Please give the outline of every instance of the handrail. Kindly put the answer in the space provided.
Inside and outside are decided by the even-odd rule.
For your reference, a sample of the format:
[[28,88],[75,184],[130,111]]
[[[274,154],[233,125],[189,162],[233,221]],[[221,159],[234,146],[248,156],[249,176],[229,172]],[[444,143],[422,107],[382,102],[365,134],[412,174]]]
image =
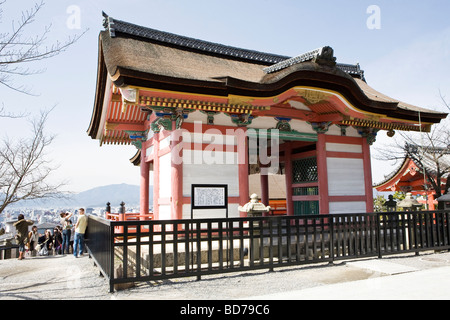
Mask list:
[[[199,278],[203,275],[278,267],[303,264],[370,257],[404,253],[417,253],[427,250],[450,250],[450,210],[437,210],[435,211],[414,211],[293,216],[265,216],[261,217],[164,220],[134,220],[121,221],[105,220],[103,225],[96,222],[89,226],[88,247],[109,278],[111,292],[116,284],[130,282],[156,280],[193,276]],[[118,266],[124,271],[122,277],[115,277],[114,272]]]

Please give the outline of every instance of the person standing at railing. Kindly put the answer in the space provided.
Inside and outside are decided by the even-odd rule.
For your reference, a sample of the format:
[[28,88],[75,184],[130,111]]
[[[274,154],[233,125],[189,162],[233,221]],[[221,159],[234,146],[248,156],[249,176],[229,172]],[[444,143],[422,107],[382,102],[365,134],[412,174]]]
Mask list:
[[79,214],[77,222],[75,226],[75,231],[74,244],[73,253],[76,258],[78,256],[76,255],[82,256],[84,248],[84,236],[87,226],[88,222],[88,218],[85,215],[84,207],[79,209]]

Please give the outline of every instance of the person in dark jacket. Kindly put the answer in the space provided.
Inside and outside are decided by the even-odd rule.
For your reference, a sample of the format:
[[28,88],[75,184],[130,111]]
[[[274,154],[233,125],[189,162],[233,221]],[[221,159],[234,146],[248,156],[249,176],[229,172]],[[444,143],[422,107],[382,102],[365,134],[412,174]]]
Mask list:
[[61,252],[63,240],[62,233],[59,228],[58,226],[56,227],[55,227],[53,235],[53,247],[55,250],[55,254],[62,254],[62,250]]
[[21,260],[25,258],[25,246],[27,242],[28,244],[28,226],[32,225],[35,223],[33,221],[29,220],[25,220],[24,216],[23,214],[19,214],[18,219],[19,220],[12,225],[17,229],[16,240],[17,240],[19,247],[19,258],[17,259]]

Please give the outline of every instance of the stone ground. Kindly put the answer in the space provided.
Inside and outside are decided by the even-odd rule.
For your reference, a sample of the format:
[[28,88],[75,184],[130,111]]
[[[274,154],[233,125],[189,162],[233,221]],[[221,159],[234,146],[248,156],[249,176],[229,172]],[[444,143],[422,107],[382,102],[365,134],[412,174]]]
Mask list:
[[[101,277],[98,269],[87,255],[76,259],[71,255],[27,258],[21,261],[14,259],[0,260],[0,300],[28,300],[32,299],[53,300],[181,300],[210,300],[261,299],[295,299],[302,296],[299,291],[307,292],[312,288],[327,289],[340,284],[340,290],[375,279],[400,278],[399,275],[421,276],[421,272],[430,270],[445,271],[450,267],[450,253],[435,253],[431,251],[422,253],[418,256],[411,254],[384,257],[380,259],[364,259],[335,262],[332,266],[329,263],[278,268],[271,272],[264,270],[206,276],[199,281],[192,277],[152,282],[138,283],[133,288],[109,293],[109,286],[105,278]],[[442,288],[439,298],[450,298],[450,289]],[[421,299],[433,299],[433,293],[428,294],[425,289]],[[364,295],[358,298],[364,299]]]

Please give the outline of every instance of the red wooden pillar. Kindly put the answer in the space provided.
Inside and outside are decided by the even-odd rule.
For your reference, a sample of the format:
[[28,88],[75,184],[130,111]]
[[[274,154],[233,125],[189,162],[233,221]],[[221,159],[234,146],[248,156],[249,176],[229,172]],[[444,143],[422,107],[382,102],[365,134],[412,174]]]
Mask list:
[[[248,154],[248,146],[246,130],[245,128],[239,128],[236,132],[237,143],[238,161],[239,190],[239,204],[242,205],[246,204],[249,200],[249,178],[248,180],[249,172],[249,168],[248,161],[249,163]],[[246,216],[246,213],[241,212],[240,215],[242,216]]]
[[291,142],[285,142],[285,169],[286,191],[286,205],[287,215],[293,216],[294,214],[293,198],[292,183],[293,179],[292,162],[291,156],[292,150]]
[[[260,176],[261,192],[261,201],[265,206],[269,206],[269,189],[268,174],[264,174],[262,172]],[[262,214],[265,216],[269,215],[268,211],[266,214],[266,212]]]
[[329,202],[328,179],[327,163],[326,150],[326,135],[323,133],[318,133],[318,139],[316,147],[317,153],[317,161],[318,179],[319,201],[319,214],[329,214]]
[[153,137],[153,152],[154,156],[153,165],[153,214],[154,220],[159,220],[159,177],[160,171],[159,150],[159,133],[155,133]]
[[269,191],[268,174],[262,174],[262,172],[260,176],[261,192],[261,201],[264,205],[268,206],[269,204]]
[[[149,164],[146,160],[146,147],[144,142],[141,149],[140,173],[140,215],[147,215],[149,212]],[[143,218],[139,220],[144,220]]]
[[427,206],[426,206],[425,210],[435,210],[436,208],[434,202],[434,192],[432,191],[425,191],[425,195],[427,200],[426,201]]
[[373,195],[372,176],[371,163],[370,150],[370,146],[366,138],[363,138],[362,147],[363,154],[364,172],[365,187],[366,203],[366,212],[372,212],[374,211],[373,204]]
[[171,209],[171,213],[172,219],[182,219],[183,201],[183,151],[182,147],[183,145],[181,133],[178,137],[178,132],[174,135],[176,136],[175,140],[172,140],[171,153],[171,184],[172,192]]

